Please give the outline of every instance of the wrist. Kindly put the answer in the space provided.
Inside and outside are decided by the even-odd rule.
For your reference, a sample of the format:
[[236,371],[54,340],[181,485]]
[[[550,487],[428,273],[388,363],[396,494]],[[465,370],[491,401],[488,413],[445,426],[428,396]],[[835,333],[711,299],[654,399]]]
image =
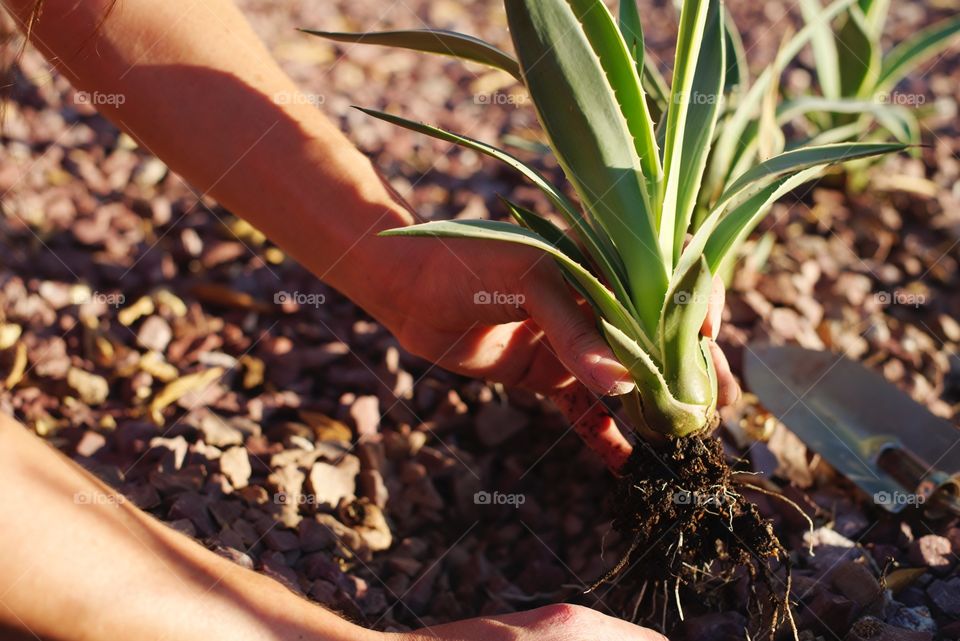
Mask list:
[[[300,641],[307,639],[318,641],[382,641],[385,635],[350,622],[324,607],[308,601],[267,577],[237,568],[236,571],[228,571],[218,588],[222,588],[224,601],[236,610],[224,618],[237,628],[230,637],[236,641],[257,641],[266,637],[280,641]],[[269,604],[259,607],[255,604]],[[210,638],[200,637],[205,641]]]
[[361,195],[354,210],[357,221],[362,221],[363,228],[346,235],[337,249],[333,250],[329,266],[313,270],[316,275],[345,295],[388,328],[396,331],[404,317],[403,307],[411,289],[432,251],[432,244],[416,238],[382,237],[378,235],[382,231],[410,225],[415,222],[413,216],[402,202],[391,194],[380,192],[370,196]]

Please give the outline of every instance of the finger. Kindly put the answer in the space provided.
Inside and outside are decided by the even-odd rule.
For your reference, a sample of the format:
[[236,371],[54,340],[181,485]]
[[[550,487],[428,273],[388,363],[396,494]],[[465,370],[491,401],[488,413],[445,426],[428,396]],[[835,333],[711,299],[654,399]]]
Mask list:
[[741,394],[739,385],[730,368],[727,358],[717,343],[709,339],[708,344],[714,364],[718,383],[718,394],[717,401],[718,407],[723,407],[732,404],[738,400]]
[[622,469],[633,449],[618,428],[612,416],[605,406],[582,384],[574,383],[550,395],[550,397],[573,426],[574,430],[593,451],[597,453],[606,465],[615,473]]
[[701,329],[701,334],[714,340],[716,339],[719,333],[725,301],[725,288],[722,278],[717,274],[713,279],[710,297],[708,303],[708,310]]
[[619,395],[632,391],[634,384],[626,369],[614,356],[609,347],[597,331],[592,319],[584,315],[557,273],[547,278],[538,278],[527,294],[525,308],[535,323],[542,329],[563,365],[590,389],[599,394]]

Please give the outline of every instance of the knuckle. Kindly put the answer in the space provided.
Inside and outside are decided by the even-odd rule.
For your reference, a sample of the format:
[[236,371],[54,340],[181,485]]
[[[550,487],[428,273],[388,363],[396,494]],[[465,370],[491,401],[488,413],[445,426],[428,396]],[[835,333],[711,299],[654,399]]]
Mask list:
[[561,626],[576,626],[582,624],[589,615],[589,610],[581,606],[567,603],[558,603],[543,607],[538,610],[539,622],[543,625],[548,627]]
[[571,354],[576,355],[595,347],[597,336],[593,328],[583,318],[571,316],[564,320],[562,324],[558,329],[562,342],[561,348],[569,350]]

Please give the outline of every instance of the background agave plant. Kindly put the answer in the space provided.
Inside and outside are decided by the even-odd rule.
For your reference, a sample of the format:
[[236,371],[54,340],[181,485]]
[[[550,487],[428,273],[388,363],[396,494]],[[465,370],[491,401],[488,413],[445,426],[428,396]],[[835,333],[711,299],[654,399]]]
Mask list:
[[801,0],[800,4],[805,22],[814,29],[812,50],[820,96],[804,96],[785,102],[777,115],[783,121],[806,114],[820,140],[860,139],[875,122],[883,131],[883,135],[907,142],[919,142],[919,123],[917,115],[917,101],[900,101],[892,92],[907,75],[951,45],[960,35],[960,15],[944,19],[922,30],[884,54],[881,39],[889,8],[889,0],[860,0],[847,6],[839,16],[830,16],[824,12],[820,0]]
[[[704,431],[715,413],[717,382],[705,341],[699,335],[714,275],[778,197],[822,173],[830,164],[904,149],[904,144],[846,142],[794,148],[754,163],[751,136],[758,137],[763,98],[776,83],[775,65],[754,82],[735,111],[724,109],[725,95],[744,80],[742,49],[719,0],[685,0],[682,4],[673,74],[669,87],[645,54],[641,20],[632,0],[623,1],[618,22],[600,0],[504,0],[517,59],[474,37],[445,31],[425,30],[351,34],[309,31],[333,40],[395,46],[458,57],[502,69],[526,86],[552,150],[579,198],[579,206],[528,164],[489,144],[385,113],[363,110],[374,117],[495,157],[526,177],[543,191],[570,228],[566,233],[542,216],[505,200],[518,225],[495,221],[439,221],[388,231],[384,235],[458,237],[518,243],[539,249],[556,261],[573,288],[592,305],[601,332],[637,383],[636,391],[623,399],[637,431],[683,437]],[[784,48],[776,63],[791,59],[816,32],[812,26],[798,33]],[[853,0],[839,0],[826,13],[839,14]],[[724,132],[715,140],[720,117],[724,117]]]

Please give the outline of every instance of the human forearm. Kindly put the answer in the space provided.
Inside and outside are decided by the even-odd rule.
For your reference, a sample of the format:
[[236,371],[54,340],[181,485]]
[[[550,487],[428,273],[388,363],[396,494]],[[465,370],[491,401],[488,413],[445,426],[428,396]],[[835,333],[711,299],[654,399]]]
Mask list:
[[381,636],[341,620],[333,614],[303,600],[271,580],[230,563],[140,511],[82,469],[62,457],[7,417],[0,416],[0,515],[0,549],[4,550],[0,573],[0,637],[8,638],[5,629],[18,631],[23,638],[66,639],[73,641],[107,641],[137,638],[208,641],[221,638],[236,641],[304,639],[365,641]]
[[[45,0],[42,16],[32,28],[32,40],[77,88],[103,100],[97,107],[200,191],[211,194],[228,209],[252,223],[313,272],[379,316],[380,295],[370,289],[382,288],[397,260],[383,260],[384,255],[405,253],[412,245],[406,240],[376,238],[375,231],[410,223],[412,217],[387,190],[367,159],[302,95],[276,64],[231,0],[170,0],[160,3],[147,0],[121,0],[110,12],[111,0]],[[5,0],[25,30],[34,0]]]

